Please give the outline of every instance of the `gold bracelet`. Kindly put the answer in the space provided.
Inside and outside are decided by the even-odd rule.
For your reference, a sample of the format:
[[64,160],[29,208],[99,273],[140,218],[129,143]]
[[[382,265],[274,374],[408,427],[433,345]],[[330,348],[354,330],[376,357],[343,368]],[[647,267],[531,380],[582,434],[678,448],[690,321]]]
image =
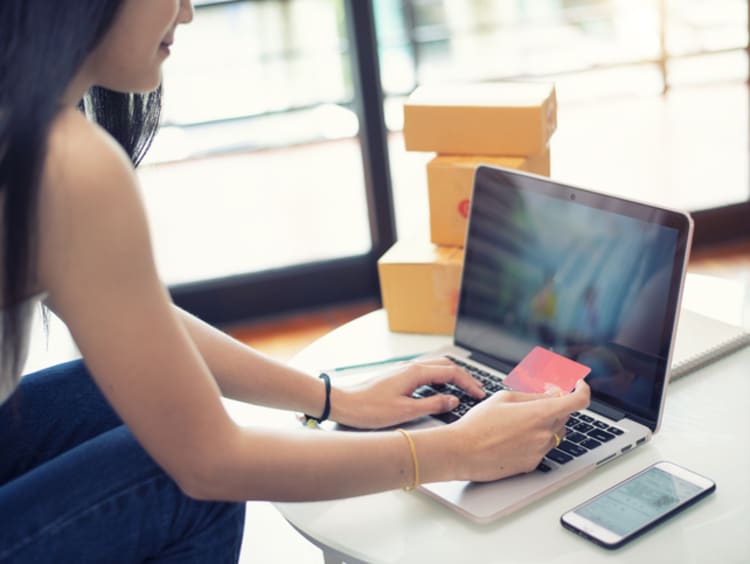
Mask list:
[[414,472],[414,477],[412,485],[403,487],[403,490],[408,492],[412,491],[418,487],[420,483],[419,480],[419,464],[417,455],[415,445],[410,435],[403,429],[400,428],[395,430],[402,434],[406,439],[408,443],[412,459]]

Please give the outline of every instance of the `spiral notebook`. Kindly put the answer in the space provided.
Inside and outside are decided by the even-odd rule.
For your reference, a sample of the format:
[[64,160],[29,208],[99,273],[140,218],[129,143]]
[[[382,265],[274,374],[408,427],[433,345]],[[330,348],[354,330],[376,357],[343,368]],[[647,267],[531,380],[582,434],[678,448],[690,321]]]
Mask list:
[[750,332],[739,326],[727,323],[698,313],[683,307],[677,330],[675,349],[673,356],[671,375],[671,382],[710,363],[720,359],[750,344]]

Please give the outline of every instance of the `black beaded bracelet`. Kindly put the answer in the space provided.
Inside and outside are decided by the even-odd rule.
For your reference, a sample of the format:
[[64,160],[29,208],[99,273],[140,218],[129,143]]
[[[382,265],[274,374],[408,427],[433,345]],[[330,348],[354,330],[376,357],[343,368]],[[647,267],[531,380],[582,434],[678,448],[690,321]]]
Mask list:
[[331,384],[329,375],[326,373],[320,373],[319,378],[323,380],[325,385],[325,399],[324,408],[321,417],[314,417],[309,415],[305,415],[306,424],[315,423],[321,423],[327,420],[330,413],[331,406],[330,401]]

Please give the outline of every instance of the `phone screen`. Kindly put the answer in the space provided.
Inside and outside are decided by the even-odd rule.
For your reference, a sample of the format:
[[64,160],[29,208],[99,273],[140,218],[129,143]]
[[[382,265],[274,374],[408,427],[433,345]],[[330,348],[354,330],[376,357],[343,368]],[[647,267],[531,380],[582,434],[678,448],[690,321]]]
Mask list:
[[701,492],[701,487],[654,467],[636,478],[583,506],[577,512],[591,521],[622,536],[628,535],[673,509]]
[[562,517],[563,524],[576,532],[610,547],[616,547],[662,520],[668,514],[673,513],[712,491],[716,487],[711,481],[688,471],[667,463],[655,465],[586,502]]

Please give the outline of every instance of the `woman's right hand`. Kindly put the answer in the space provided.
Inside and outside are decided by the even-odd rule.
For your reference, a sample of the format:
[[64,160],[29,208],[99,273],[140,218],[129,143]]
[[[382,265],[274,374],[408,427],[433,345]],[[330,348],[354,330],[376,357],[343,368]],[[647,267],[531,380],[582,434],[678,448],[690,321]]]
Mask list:
[[458,479],[477,481],[490,481],[521,473],[533,471],[546,453],[556,446],[558,437],[562,439],[565,432],[565,424],[571,412],[586,408],[590,402],[590,387],[581,380],[569,395],[533,394],[509,391],[500,392],[477,405],[458,421],[449,426],[455,435],[460,453],[456,459]]

